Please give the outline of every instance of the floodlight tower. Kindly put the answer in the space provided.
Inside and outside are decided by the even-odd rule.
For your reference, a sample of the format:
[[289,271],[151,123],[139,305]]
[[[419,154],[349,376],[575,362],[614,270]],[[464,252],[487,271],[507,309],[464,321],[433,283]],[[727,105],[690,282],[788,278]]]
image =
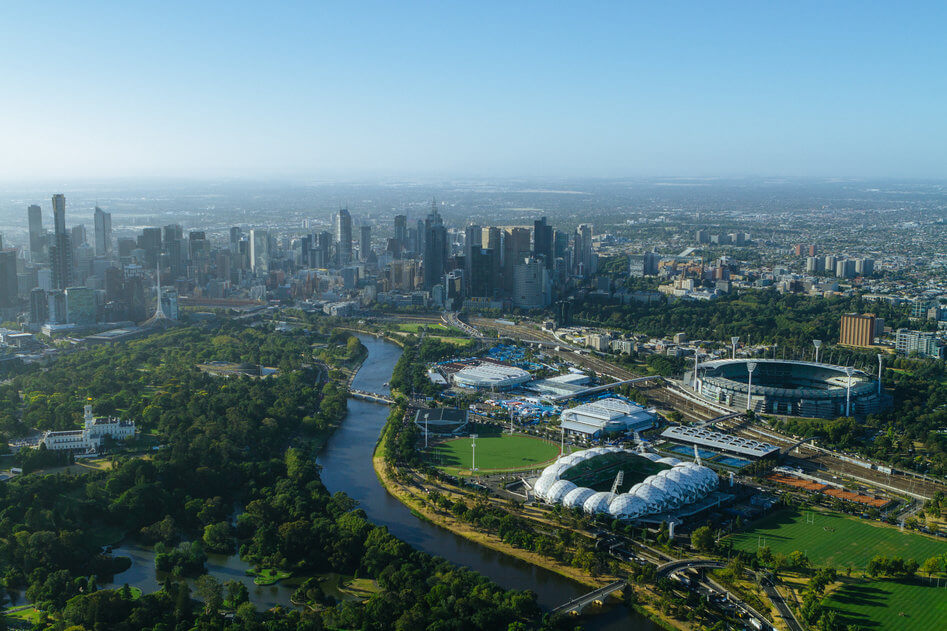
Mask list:
[[735,356],[736,348],[740,338],[739,336],[733,336],[732,338],[731,336],[732,354],[732,358],[735,359]]
[[427,413],[425,416],[425,449],[429,448],[428,447],[429,431],[428,420],[429,422],[429,416]]
[[698,368],[699,358],[701,354],[699,349],[695,349],[694,356],[694,373],[692,382],[692,386],[695,391],[699,390],[698,389],[698,378],[697,374],[698,372]]
[[846,417],[850,416],[850,402],[851,382],[851,378],[854,371],[853,367],[845,367],[845,372],[847,376],[846,393]]
[[883,361],[884,355],[879,353],[877,356],[878,360],[878,396],[882,395],[882,383]]
[[747,362],[748,376],[748,381],[747,404],[746,409],[747,411],[751,410],[752,384],[752,375],[757,366],[757,362]]
[[819,361],[819,355],[820,349],[822,345],[822,340],[818,339],[813,339],[813,344],[815,348],[815,362],[818,363]]
[[471,471],[472,473],[476,471],[475,462],[475,456],[476,442],[477,434],[471,434],[472,444],[471,442],[472,450],[472,462]]

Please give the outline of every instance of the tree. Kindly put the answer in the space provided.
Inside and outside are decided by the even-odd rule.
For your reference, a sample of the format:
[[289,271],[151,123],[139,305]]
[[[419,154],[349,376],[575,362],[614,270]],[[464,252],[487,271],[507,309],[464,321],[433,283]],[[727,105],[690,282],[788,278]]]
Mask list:
[[694,530],[691,536],[691,545],[696,549],[703,552],[709,552],[713,550],[715,544],[712,529],[708,526],[703,526]]
[[242,582],[235,580],[230,580],[225,583],[227,598],[230,608],[237,609],[242,605],[249,601],[249,593],[247,587]]
[[232,533],[232,529],[229,523],[222,521],[204,527],[202,540],[204,545],[208,550],[219,553],[228,554],[232,552],[234,545]]
[[209,616],[213,616],[217,615],[223,603],[223,591],[221,583],[215,578],[208,573],[199,577],[195,582],[195,588],[199,597],[204,600],[204,613]]
[[929,579],[936,573],[940,573],[943,563],[941,557],[936,556],[926,559],[920,568],[920,571],[928,575]]

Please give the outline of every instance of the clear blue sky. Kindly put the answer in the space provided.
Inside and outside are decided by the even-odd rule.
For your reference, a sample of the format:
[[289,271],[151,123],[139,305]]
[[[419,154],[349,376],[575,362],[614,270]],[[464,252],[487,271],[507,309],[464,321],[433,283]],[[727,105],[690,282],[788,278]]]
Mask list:
[[839,175],[947,178],[947,3],[882,2],[606,3],[439,2],[228,3],[124,2],[5,3],[0,25],[0,177],[289,175],[306,177],[423,176]]

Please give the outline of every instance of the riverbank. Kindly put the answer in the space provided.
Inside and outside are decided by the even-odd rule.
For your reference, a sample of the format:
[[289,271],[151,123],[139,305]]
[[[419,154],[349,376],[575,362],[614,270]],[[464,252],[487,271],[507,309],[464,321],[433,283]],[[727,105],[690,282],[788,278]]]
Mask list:
[[554,572],[564,577],[594,589],[608,584],[617,579],[613,576],[595,577],[574,567],[566,565],[532,552],[511,546],[492,534],[476,530],[454,518],[431,509],[417,492],[393,479],[387,469],[380,442],[373,456],[372,463],[377,477],[387,492],[407,506],[415,515],[473,542],[498,552]]

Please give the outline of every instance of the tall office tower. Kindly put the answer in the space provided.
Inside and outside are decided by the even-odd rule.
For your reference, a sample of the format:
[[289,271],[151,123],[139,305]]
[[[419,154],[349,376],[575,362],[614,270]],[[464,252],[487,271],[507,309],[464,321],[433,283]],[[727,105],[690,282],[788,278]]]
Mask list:
[[104,211],[96,205],[94,212],[94,225],[95,255],[100,257],[109,256],[112,252],[112,239],[111,214]]
[[498,288],[500,263],[498,250],[482,248],[475,248],[471,254],[471,271],[467,283],[469,287],[468,296],[485,297],[494,297]]
[[533,257],[543,260],[547,269],[551,268],[554,260],[553,253],[553,228],[547,224],[546,216],[534,221],[533,240]]
[[514,287],[513,302],[514,306],[526,309],[540,308],[550,305],[549,278],[548,272],[542,262],[534,258],[526,258],[514,264]]
[[514,268],[517,263],[530,254],[531,248],[531,236],[528,228],[514,227],[504,233],[503,238],[502,263],[503,275],[502,284],[504,291],[511,296],[514,289]]
[[705,244],[710,242],[710,236],[708,231],[703,229],[698,229],[696,232],[696,241],[700,244]]
[[369,253],[371,252],[371,225],[362,225],[360,228],[359,253],[360,259],[363,263],[368,260]]
[[410,250],[418,255],[423,255],[425,244],[425,220],[419,219],[416,223],[416,229],[412,231],[409,228],[409,234]]
[[474,253],[479,251],[482,247],[482,241],[483,231],[479,225],[470,225],[465,228],[464,255],[464,279],[465,291],[467,295],[476,295],[471,292],[472,285],[471,281],[472,277],[472,270],[474,263]]
[[[143,229],[141,234],[137,237],[137,243],[138,249],[144,250],[145,262],[145,266],[149,268],[154,268],[157,264],[158,258],[162,248],[162,228],[150,227]],[[165,234],[169,235],[168,229],[173,227],[169,226],[165,228]]]
[[71,236],[71,242],[73,249],[87,243],[87,233],[84,224],[79,224],[72,227],[70,232]]
[[236,226],[230,228],[229,233],[229,247],[230,251],[235,253],[239,251],[239,243],[242,238],[242,231],[240,227]]
[[501,252],[501,229],[497,227],[486,227],[482,229],[481,242],[483,248],[486,249],[496,250],[497,252]]
[[424,223],[424,251],[423,263],[424,269],[424,289],[429,290],[435,285],[441,283],[446,269],[448,254],[448,241],[447,230],[437,209],[436,199],[432,204],[432,210]]
[[16,307],[18,295],[17,264],[16,249],[0,249],[0,309]]
[[596,271],[593,269],[592,234],[592,226],[589,224],[581,224],[577,227],[574,252],[574,271],[579,275],[585,277],[590,275]]
[[45,262],[47,259],[47,240],[42,224],[42,212],[39,205],[29,205],[28,210],[29,238],[31,261],[35,263]]
[[338,255],[338,262],[339,266],[348,264],[352,259],[352,221],[350,213],[347,209],[343,208],[338,211],[336,216],[335,229],[335,233]]
[[251,229],[249,241],[250,247],[250,256],[251,270],[255,273],[268,273],[269,267],[269,238],[268,231],[257,229]]
[[840,344],[845,345],[859,347],[868,347],[873,345],[874,339],[876,332],[876,319],[874,314],[851,314],[842,314],[840,326]]
[[188,242],[189,257],[192,262],[205,262],[209,260],[210,256],[210,242],[206,239],[206,235],[204,231],[190,231]]
[[54,231],[53,240],[50,250],[50,261],[53,273],[53,289],[64,289],[72,285],[73,279],[73,256],[70,235],[66,230],[65,217],[65,197],[61,194],[56,194],[52,198],[54,221]]
[[407,222],[407,215],[396,215],[394,218],[394,238],[398,243],[398,250],[399,254],[407,249],[408,245]]
[[30,324],[38,325],[46,323],[48,315],[48,307],[46,291],[38,287],[31,290],[30,295],[30,315],[29,320]]

